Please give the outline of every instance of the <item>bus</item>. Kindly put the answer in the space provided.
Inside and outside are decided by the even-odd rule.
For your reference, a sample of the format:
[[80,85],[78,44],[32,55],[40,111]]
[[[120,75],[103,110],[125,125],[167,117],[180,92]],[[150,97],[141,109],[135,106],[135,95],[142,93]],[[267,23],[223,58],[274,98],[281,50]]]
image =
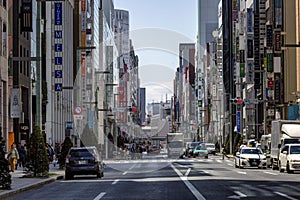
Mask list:
[[184,144],[183,133],[168,133],[167,136],[167,145],[168,157],[170,158],[174,158],[174,157],[178,158],[182,156],[183,156],[184,152]]

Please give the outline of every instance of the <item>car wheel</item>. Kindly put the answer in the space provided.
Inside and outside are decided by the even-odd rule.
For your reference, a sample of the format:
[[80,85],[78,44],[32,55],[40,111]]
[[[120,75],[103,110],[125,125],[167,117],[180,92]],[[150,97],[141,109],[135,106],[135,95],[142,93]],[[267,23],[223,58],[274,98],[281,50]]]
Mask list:
[[65,179],[68,180],[73,179],[73,174],[69,173],[71,172],[66,172],[65,175]]
[[101,178],[102,176],[101,177],[101,172],[97,172],[97,178]]

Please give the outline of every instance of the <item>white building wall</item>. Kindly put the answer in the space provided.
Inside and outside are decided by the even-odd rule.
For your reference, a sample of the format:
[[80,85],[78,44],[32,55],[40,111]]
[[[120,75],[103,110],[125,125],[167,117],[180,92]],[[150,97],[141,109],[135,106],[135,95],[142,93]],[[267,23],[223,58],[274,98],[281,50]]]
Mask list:
[[[63,25],[60,27],[54,25],[54,2],[46,2],[46,17],[48,20],[46,22],[46,41],[50,41],[46,45],[46,75],[48,99],[45,129],[46,133],[46,140],[51,144],[62,143],[65,137],[66,121],[73,121],[72,113],[73,111],[73,95],[72,90],[66,87],[73,87],[73,16],[74,2],[71,0],[62,2],[62,20]],[[62,80],[55,78],[55,69],[61,69],[63,76]],[[62,52],[55,52],[54,47],[55,43],[61,43],[63,48]],[[55,39],[55,30],[62,30],[62,39]],[[55,83],[58,83],[61,82],[63,87],[62,91],[55,91]],[[55,57],[62,57],[62,66],[55,65]]]

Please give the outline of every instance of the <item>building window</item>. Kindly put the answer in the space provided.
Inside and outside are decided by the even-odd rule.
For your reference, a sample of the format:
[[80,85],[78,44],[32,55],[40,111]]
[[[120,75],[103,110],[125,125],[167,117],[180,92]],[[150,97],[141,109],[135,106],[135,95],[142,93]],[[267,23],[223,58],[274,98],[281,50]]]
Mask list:
[[7,1],[8,0],[3,0],[3,6],[6,10]]
[[2,44],[3,56],[6,57],[7,57],[7,31],[6,24],[3,24],[2,39]]

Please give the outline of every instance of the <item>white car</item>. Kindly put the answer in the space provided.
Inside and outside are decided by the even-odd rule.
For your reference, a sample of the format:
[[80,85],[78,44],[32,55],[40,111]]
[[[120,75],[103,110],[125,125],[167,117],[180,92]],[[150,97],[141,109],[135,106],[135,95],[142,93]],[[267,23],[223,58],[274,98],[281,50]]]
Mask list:
[[266,170],[267,166],[266,157],[261,150],[261,149],[253,147],[242,147],[239,152],[236,153],[235,160],[235,167],[238,168],[252,167],[265,168]]
[[289,173],[292,173],[297,170],[300,170],[300,144],[288,144],[284,146],[283,147],[280,152],[279,159],[279,168],[280,172],[284,172],[285,170]]

